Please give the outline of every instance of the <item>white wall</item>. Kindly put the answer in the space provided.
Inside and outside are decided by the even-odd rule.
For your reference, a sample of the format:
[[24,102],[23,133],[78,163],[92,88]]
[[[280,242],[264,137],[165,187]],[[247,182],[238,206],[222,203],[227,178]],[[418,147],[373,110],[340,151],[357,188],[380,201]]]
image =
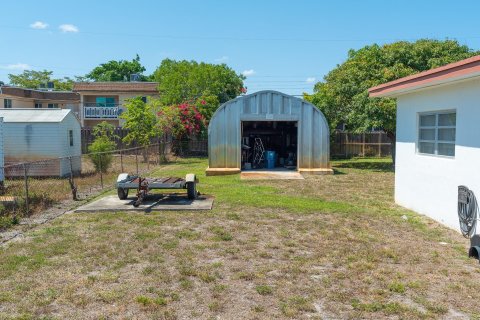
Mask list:
[[[58,128],[59,143],[61,144],[62,153],[61,157],[72,157],[72,168],[74,172],[81,172],[81,127],[80,123],[76,117],[70,112],[60,124]],[[60,176],[70,175],[70,162],[67,158],[61,161]],[[69,130],[73,130],[73,146],[70,146]]]
[[33,161],[50,158],[54,158],[62,156],[62,147],[59,143],[58,129],[59,123],[17,123],[5,122],[3,127],[5,160],[7,162],[12,162]]
[[[403,95],[397,98],[397,139],[395,185],[395,199],[398,204],[428,216],[454,229],[459,230],[459,224],[457,214],[457,189],[459,185],[464,185],[472,190],[480,201],[480,80],[470,80],[460,83],[447,85],[410,94]],[[418,136],[417,118],[419,112],[449,110],[456,109],[456,145],[454,158],[442,157],[430,155],[421,155],[416,153],[416,144]]]

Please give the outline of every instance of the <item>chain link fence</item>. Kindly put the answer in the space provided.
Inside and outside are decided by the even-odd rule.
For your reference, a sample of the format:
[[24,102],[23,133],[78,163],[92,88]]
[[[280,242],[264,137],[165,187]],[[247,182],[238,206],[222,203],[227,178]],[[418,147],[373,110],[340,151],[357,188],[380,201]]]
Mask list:
[[[81,200],[97,195],[104,190],[114,187],[118,174],[126,172],[131,174],[146,175],[160,165],[168,161],[176,161],[177,157],[202,157],[208,155],[208,140],[196,140],[180,141],[174,140],[169,142],[153,143],[147,146],[121,149],[109,152],[84,154],[70,157],[50,159],[22,163],[8,164],[0,168],[4,175],[4,181],[0,183],[0,229],[2,229],[2,218],[10,215],[22,217],[43,211],[55,205],[76,200]],[[335,132],[331,147],[331,156],[336,157],[367,156],[388,156],[391,152],[390,141],[384,132],[359,134],[354,134],[343,132]]]
[[0,198],[2,205],[0,209],[0,217],[13,213],[14,216],[26,216],[43,211],[55,205],[75,200],[82,200],[98,194],[104,190],[113,187],[119,174],[124,172],[134,174],[143,175],[147,174],[162,164],[175,158],[175,154],[171,153],[171,143],[159,143],[141,147],[122,149],[109,152],[93,153],[76,156],[5,165],[2,169],[4,174]]

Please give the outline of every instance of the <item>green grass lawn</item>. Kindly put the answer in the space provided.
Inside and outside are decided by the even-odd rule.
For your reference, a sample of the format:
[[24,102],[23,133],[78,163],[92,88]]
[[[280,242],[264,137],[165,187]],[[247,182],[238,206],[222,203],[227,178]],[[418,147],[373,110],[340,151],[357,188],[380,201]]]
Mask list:
[[239,176],[205,177],[206,159],[183,159],[155,170],[155,176],[182,176],[193,171],[199,176],[201,193],[215,195],[214,210],[190,212],[68,214],[26,233],[25,237],[0,248],[0,318],[45,319],[83,318],[96,319],[194,319],[361,318],[479,318],[480,311],[478,287],[480,283],[478,262],[466,258],[468,241],[455,232],[445,228],[433,221],[397,206],[393,201],[393,175],[389,159],[359,159],[334,161],[335,176],[309,176],[304,180],[241,181]]

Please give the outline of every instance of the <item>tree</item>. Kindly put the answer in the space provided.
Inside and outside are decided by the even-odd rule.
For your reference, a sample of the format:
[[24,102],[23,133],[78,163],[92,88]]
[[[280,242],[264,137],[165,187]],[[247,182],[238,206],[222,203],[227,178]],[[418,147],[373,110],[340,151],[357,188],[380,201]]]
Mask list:
[[208,102],[199,110],[208,121],[219,105],[237,96],[242,93],[244,76],[237,73],[225,64],[219,64],[199,63],[195,61],[177,61],[169,59],[164,59],[153,75],[154,80],[159,82],[160,101],[164,106],[177,105],[187,102],[196,104],[200,101],[204,101]]
[[115,138],[119,138],[114,134],[114,126],[104,121],[95,126],[93,130],[93,134],[95,138],[94,142],[88,147],[89,156],[94,165],[96,172],[106,173],[111,164],[113,157],[109,152],[114,150],[116,147]]
[[28,70],[24,70],[21,74],[17,75],[11,74],[8,75],[10,84],[16,86],[35,89],[39,88],[42,83],[44,85],[48,82],[54,82],[54,88],[58,90],[68,91],[72,90],[73,85],[73,81],[70,77],[65,77],[62,79],[56,79],[52,78],[53,71],[44,70],[42,71]]
[[[152,100],[147,103],[144,102],[141,97],[135,97],[137,98],[128,99],[125,105],[126,107],[126,111],[122,113],[120,117],[126,120],[124,127],[129,130],[127,135],[123,139],[123,141],[131,145],[146,146],[150,144],[152,138],[160,135],[157,124],[156,113],[158,109],[158,105],[156,104],[156,100]],[[145,152],[143,154],[145,162],[147,160],[147,156]]]
[[124,60],[112,60],[102,64],[96,67],[89,73],[85,75],[86,79],[94,81],[130,81],[130,74],[140,74],[140,81],[149,81],[148,77],[144,76],[142,73],[146,70],[144,66],[141,65],[138,53],[135,58],[130,61]]
[[175,138],[170,150],[177,154],[181,154],[183,147],[187,140],[204,135],[205,138],[207,131],[207,123],[204,117],[200,111],[200,106],[204,106],[208,103],[205,101],[200,101],[198,105],[192,103],[186,102],[177,105],[161,106],[160,110],[157,114],[158,118],[158,128],[163,135]]
[[[204,133],[206,129],[206,123],[205,119],[199,110],[199,107],[193,104],[187,103],[183,103],[181,104],[161,107],[160,111],[157,113],[159,130],[164,134],[170,135],[179,140],[184,140]],[[207,101],[201,101],[199,105],[205,105]]]
[[392,147],[395,148],[396,112],[396,103],[394,99],[382,98],[368,98],[368,88],[403,77],[464,59],[479,54],[466,46],[460,44],[454,40],[448,40],[444,41],[425,39],[414,42],[401,41],[381,46],[375,44],[356,50],[350,50],[346,61],[339,65],[325,76],[324,81],[316,84],[312,95],[305,95],[305,98],[320,108],[325,115],[332,131],[342,122],[346,124],[348,129],[357,133],[375,128],[383,129],[392,142]]

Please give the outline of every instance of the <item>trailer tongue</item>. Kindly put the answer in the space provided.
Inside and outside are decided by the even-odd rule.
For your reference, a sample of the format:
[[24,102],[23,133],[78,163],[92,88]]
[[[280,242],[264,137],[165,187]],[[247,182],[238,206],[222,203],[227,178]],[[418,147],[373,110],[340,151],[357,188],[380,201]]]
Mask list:
[[198,181],[195,174],[187,174],[185,179],[176,177],[152,178],[136,176],[137,175],[131,176],[126,173],[121,173],[117,179],[117,192],[119,199],[123,200],[127,199],[128,195],[130,189],[135,189],[137,198],[133,204],[136,208],[140,205],[152,189],[186,189],[188,199],[192,200],[196,198],[198,193],[196,189],[196,184]]

